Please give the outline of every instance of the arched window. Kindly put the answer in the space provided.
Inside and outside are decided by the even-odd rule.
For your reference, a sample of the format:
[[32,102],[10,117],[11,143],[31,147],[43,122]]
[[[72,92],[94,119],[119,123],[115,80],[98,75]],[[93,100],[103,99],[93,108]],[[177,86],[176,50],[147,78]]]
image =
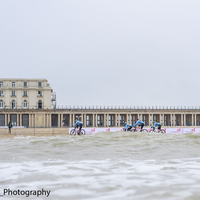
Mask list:
[[38,102],[38,109],[42,109],[42,101],[40,99]]
[[3,108],[3,100],[0,100],[0,108]]
[[15,100],[12,100],[12,106],[11,104],[12,108],[13,109],[16,107],[15,102]]
[[28,107],[27,100],[24,100],[23,104],[23,108],[27,108]]

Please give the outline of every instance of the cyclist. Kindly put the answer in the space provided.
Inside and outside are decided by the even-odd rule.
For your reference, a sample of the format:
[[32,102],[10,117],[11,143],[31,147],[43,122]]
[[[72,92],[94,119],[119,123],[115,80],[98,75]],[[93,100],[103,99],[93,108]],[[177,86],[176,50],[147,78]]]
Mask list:
[[155,128],[158,127],[158,132],[160,132],[161,128],[161,124],[157,122],[154,121],[153,123],[154,123],[153,127],[153,131],[155,131]]
[[125,130],[123,131],[130,131],[132,128],[133,127],[126,122],[124,122],[125,126],[123,129]]
[[81,131],[81,130],[83,123],[81,122],[77,119],[74,121],[76,122],[73,126],[76,128],[80,127],[79,130],[78,135],[80,135]]
[[144,126],[144,122],[139,120],[138,118],[136,123],[135,123],[134,127],[140,126],[141,130],[142,130]]

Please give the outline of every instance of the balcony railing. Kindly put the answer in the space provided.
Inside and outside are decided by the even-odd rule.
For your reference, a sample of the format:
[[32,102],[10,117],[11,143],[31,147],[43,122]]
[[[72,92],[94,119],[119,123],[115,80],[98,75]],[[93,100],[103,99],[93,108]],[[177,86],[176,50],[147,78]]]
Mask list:
[[[185,110],[196,110],[200,111],[200,106],[191,106],[185,107],[187,106],[181,107],[167,107],[163,106],[162,108],[160,107],[150,107],[128,106],[130,107],[126,106],[127,107],[123,106],[56,106],[56,108],[54,109],[48,108],[50,109],[44,109],[46,110],[79,110],[137,110],[167,110],[165,111],[170,110],[168,111],[174,110],[178,111]],[[39,109],[37,108],[30,108],[33,109]],[[12,109],[10,108],[4,108],[7,109]],[[45,108],[41,108],[43,109]]]
[[67,105],[69,106],[57,106],[56,109],[72,109],[79,110],[83,109],[92,110],[96,109],[99,110],[131,110],[200,110],[200,106],[180,106],[182,107],[176,106],[157,106],[71,106]]

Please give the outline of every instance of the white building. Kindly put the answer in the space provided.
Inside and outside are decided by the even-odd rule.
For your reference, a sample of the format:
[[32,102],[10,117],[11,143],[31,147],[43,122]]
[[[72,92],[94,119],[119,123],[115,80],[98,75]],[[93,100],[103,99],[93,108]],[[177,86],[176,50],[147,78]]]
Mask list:
[[6,78],[8,79],[0,79],[0,109],[51,109],[51,96],[52,90],[50,86],[50,85],[46,79],[12,79]]

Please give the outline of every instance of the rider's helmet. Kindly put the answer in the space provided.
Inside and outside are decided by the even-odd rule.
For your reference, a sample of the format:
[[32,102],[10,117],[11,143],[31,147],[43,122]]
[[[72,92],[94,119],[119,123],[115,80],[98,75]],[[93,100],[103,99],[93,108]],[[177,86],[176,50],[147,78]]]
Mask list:
[[128,122],[124,122],[125,126],[127,123]]

